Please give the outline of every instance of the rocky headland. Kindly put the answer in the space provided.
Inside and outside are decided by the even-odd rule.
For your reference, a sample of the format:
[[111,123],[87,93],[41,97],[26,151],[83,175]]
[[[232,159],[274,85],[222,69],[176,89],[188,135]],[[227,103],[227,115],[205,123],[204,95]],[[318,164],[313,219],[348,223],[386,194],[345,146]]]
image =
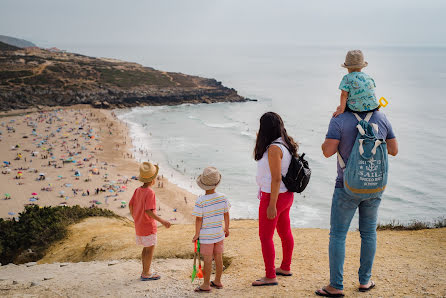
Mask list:
[[95,107],[108,108],[120,108],[147,105],[173,105],[187,103],[240,102],[250,100],[237,94],[236,90],[224,86],[218,80],[178,73],[161,71],[135,63],[121,61],[113,59],[90,57],[78,54],[65,52],[54,48],[47,50],[35,47],[25,48],[20,48],[0,42],[0,111],[58,106],[69,106],[77,104],[90,104]]

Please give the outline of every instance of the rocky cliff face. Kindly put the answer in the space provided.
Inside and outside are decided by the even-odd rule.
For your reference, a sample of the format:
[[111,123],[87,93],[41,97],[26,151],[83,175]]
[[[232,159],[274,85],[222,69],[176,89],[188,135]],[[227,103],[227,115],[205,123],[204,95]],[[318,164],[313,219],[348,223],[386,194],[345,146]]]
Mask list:
[[95,58],[59,51],[55,52],[39,49],[0,49],[0,110],[23,109],[38,106],[67,106],[77,104],[90,104],[97,107],[111,108],[118,107],[130,107],[144,105],[172,105],[186,103],[238,102],[250,100],[237,94],[235,90],[224,86],[216,80],[186,75],[179,73],[163,72],[137,64],[110,59]]

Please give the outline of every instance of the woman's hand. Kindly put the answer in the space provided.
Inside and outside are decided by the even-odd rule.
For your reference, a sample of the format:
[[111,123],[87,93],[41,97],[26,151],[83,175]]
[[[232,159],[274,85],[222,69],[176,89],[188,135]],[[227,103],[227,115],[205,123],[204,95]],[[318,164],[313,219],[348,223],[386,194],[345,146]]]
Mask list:
[[267,209],[267,218],[271,220],[274,219],[277,215],[277,210],[276,206],[273,205],[269,205]]

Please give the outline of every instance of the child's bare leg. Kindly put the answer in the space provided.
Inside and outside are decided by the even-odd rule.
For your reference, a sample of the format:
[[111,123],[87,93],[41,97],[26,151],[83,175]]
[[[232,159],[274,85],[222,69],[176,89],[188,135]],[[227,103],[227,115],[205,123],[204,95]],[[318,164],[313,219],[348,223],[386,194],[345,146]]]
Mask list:
[[222,254],[220,253],[218,254],[214,254],[214,258],[216,267],[216,272],[214,280],[214,284],[217,286],[222,286],[221,279],[223,268],[223,263]]
[[150,271],[151,263],[153,256],[155,246],[151,246],[149,247],[144,247],[142,253],[142,260],[143,270],[142,274],[145,276],[146,276],[150,275]]
[[204,262],[204,266],[203,271],[204,279],[203,284],[199,287],[204,290],[209,290],[210,288],[210,279],[212,268],[212,263],[213,257],[212,255],[206,256],[203,256]]

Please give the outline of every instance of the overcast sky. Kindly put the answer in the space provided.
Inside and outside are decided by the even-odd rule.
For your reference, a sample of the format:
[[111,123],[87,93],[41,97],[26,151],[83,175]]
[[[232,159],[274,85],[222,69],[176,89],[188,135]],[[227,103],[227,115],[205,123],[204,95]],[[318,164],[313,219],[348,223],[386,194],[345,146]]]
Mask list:
[[55,0],[0,0],[0,34],[23,38],[44,46],[63,44],[100,44],[169,42],[190,43],[202,42],[206,43],[253,42],[337,45],[358,44],[383,46],[408,45],[446,46],[446,0],[389,0],[357,1],[341,0],[309,1],[223,0],[160,0],[156,1],[134,0],[77,0],[73,1]]

